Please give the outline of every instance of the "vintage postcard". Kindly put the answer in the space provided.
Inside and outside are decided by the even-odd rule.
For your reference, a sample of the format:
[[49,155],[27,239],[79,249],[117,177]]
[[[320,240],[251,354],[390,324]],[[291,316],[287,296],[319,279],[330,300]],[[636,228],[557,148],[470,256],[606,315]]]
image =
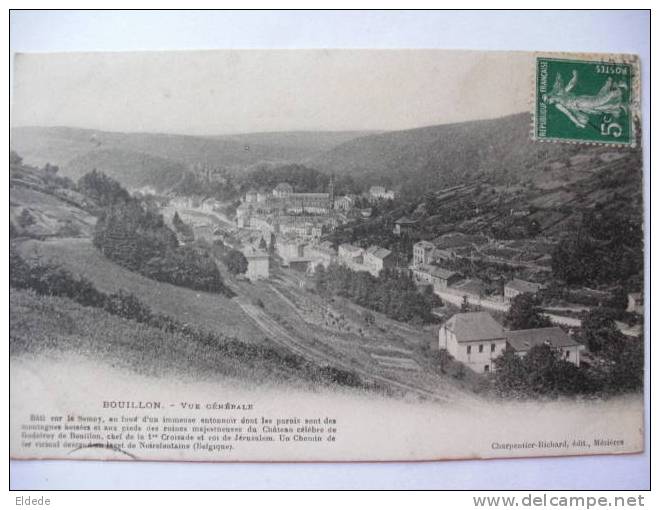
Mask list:
[[404,461],[630,453],[644,451],[644,218],[638,59],[634,55],[416,50],[225,50],[200,52],[24,54],[15,56],[10,157],[10,454],[15,459],[76,459],[230,461]]

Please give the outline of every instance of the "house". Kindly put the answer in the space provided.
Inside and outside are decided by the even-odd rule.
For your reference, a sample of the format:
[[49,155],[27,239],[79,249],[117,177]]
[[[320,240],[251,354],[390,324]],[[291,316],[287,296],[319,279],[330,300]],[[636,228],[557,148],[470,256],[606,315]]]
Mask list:
[[266,190],[262,188],[258,191],[257,192],[257,202],[259,203],[266,202],[272,195],[272,193],[270,193]]
[[356,201],[354,196],[349,195],[345,195],[345,196],[337,198],[334,205],[336,209],[340,210],[347,211],[351,210],[354,206]]
[[253,188],[249,189],[251,190],[248,190],[245,196],[245,203],[256,203],[257,201],[257,195],[258,195],[257,191]]
[[425,241],[419,241],[413,245],[413,266],[420,266],[429,265],[432,260],[435,247],[431,242]]
[[436,266],[428,265],[414,265],[410,267],[414,280],[418,283],[424,283],[432,285],[434,291],[444,289],[460,280],[461,276],[460,274],[453,271]]
[[395,226],[393,232],[396,235],[410,234],[417,223],[416,221],[404,216],[395,221]]
[[640,315],[643,315],[644,309],[643,297],[641,293],[628,293],[628,305],[626,311]]
[[284,265],[288,266],[292,260],[296,260],[303,257],[305,243],[291,236],[278,235],[275,242],[275,246],[277,253],[282,259]]
[[369,200],[374,201],[381,200],[392,199],[396,198],[396,192],[392,190],[388,190],[383,186],[372,186],[369,191]]
[[346,243],[339,245],[338,250],[338,255],[342,262],[362,264],[364,251],[362,248]]
[[269,254],[264,251],[248,246],[243,251],[248,263],[248,266],[246,274],[247,278],[251,281],[255,281],[269,278],[270,260]]
[[[250,223],[250,218],[252,210],[252,206],[246,201],[238,206],[236,210],[236,223],[239,228],[245,228],[249,227]],[[255,196],[255,202],[256,200],[256,194]]]
[[507,348],[513,351],[520,356],[526,355],[532,347],[543,345],[547,345],[559,351],[562,358],[572,363],[577,366],[580,366],[580,353],[585,347],[575,340],[573,336],[566,334],[560,327],[548,327],[540,328],[511,331],[506,331],[507,344]]
[[452,284],[452,288],[460,292],[462,296],[465,296],[475,298],[481,298],[485,293],[485,283],[481,279],[475,278],[467,279],[456,284]]
[[210,198],[205,198],[200,204],[200,209],[207,212],[214,212],[222,207],[222,203],[216,199]]
[[294,193],[293,187],[289,184],[284,182],[279,184],[274,188],[272,193],[274,197],[279,198],[285,198],[289,196]]
[[326,268],[336,259],[337,254],[331,242],[325,241],[318,244],[309,244],[304,247],[303,252],[304,257],[310,259],[311,261],[310,267],[312,271],[318,266],[320,265]]
[[394,267],[395,265],[393,253],[389,250],[373,245],[365,251],[363,259],[363,264],[368,271],[374,276],[378,276],[383,269]]
[[450,259],[459,256],[462,252],[476,250],[478,251],[480,247],[488,243],[488,239],[484,236],[473,234],[466,234],[459,232],[452,232],[442,235],[432,240],[433,245],[435,246],[434,257],[439,258]]
[[508,301],[519,295],[524,293],[528,293],[533,295],[537,293],[543,286],[540,284],[514,278],[514,279],[506,283],[504,287],[504,296]]
[[507,346],[507,337],[503,327],[487,312],[471,312],[467,313],[458,313],[451,317],[439,330],[439,349],[444,349],[453,357],[478,373],[491,372],[494,368],[494,360],[504,352]]

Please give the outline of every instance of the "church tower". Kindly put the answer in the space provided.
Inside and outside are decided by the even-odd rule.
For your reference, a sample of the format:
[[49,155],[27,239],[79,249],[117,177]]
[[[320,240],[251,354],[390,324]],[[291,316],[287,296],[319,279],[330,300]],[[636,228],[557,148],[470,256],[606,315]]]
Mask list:
[[330,209],[334,209],[335,198],[334,181],[334,173],[332,173],[330,178],[329,187],[329,193]]

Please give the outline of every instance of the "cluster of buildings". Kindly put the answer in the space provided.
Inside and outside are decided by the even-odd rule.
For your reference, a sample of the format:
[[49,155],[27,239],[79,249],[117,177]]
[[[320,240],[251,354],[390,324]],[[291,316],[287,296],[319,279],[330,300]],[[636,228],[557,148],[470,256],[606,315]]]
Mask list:
[[367,272],[377,277],[383,269],[395,267],[394,255],[390,250],[374,245],[367,248],[363,248],[349,244],[342,244],[336,251],[330,241],[317,242],[306,242],[294,236],[278,235],[275,241],[275,251],[281,259],[283,266],[311,273],[319,266],[326,268],[332,263],[340,264],[359,272]]
[[369,189],[368,196],[369,200],[373,202],[381,200],[391,200],[397,198],[397,193],[393,190],[389,190],[382,186],[377,185],[373,186]]
[[360,247],[345,243],[340,245],[338,249],[338,262],[355,271],[363,271],[368,272],[374,276],[378,276],[383,269],[395,267],[394,255],[390,250],[374,245],[365,249]]
[[346,217],[341,212],[346,205],[342,201],[342,208],[335,208],[334,185],[331,179],[329,193],[296,193],[291,185],[287,183],[280,183],[271,192],[250,190],[246,193],[236,212],[236,223],[239,228],[247,228],[259,230],[266,233],[293,235],[307,241],[317,240],[325,233],[334,229],[338,224],[346,221]]
[[[483,297],[484,283],[477,279],[464,280],[461,274],[448,268],[443,267],[443,263],[460,257],[465,250],[483,245],[489,241],[484,236],[450,233],[439,237],[432,241],[419,241],[413,245],[412,254],[412,261],[409,267],[412,276],[417,283],[431,285],[436,292],[448,289],[452,289],[474,298]],[[519,294],[528,293],[533,295],[543,288],[542,284],[515,278],[504,284],[502,299],[506,301],[510,301]]]
[[506,330],[488,312],[469,312],[456,314],[440,327],[438,340],[440,349],[444,349],[457,360],[461,362],[477,373],[491,372],[495,369],[494,360],[507,350],[513,351],[517,356],[525,356],[534,346],[547,345],[560,352],[562,358],[576,366],[580,366],[580,353],[585,347],[576,340],[571,334],[567,334],[560,327],[549,327],[510,331]]
[[176,209],[185,209],[198,210],[206,212],[216,212],[221,210],[222,203],[214,198],[209,198],[198,196],[172,196],[169,201],[170,206]]

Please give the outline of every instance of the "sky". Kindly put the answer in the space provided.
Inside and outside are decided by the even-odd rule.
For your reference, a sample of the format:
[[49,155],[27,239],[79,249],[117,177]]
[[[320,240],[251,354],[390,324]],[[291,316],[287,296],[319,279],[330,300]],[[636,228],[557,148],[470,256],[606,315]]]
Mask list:
[[529,110],[534,60],[526,53],[469,52],[432,50],[221,50],[217,51],[160,52],[15,54],[12,126],[68,126],[110,131],[171,133],[205,135],[276,131],[355,130],[395,130],[501,116]]

